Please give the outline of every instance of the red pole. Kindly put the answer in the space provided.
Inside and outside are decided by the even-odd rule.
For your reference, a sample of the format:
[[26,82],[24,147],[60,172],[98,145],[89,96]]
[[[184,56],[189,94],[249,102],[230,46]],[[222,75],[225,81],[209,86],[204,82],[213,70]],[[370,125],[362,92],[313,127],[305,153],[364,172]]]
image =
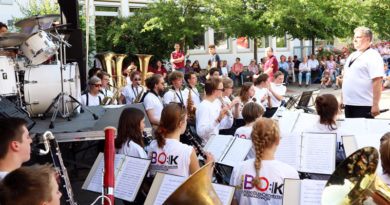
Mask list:
[[[104,171],[105,169],[104,176],[104,193],[111,201],[111,205],[114,205],[114,197],[115,177],[114,173],[115,169],[114,165],[115,155],[115,149],[114,144],[116,128],[109,126],[104,129],[105,133],[105,137],[104,162]],[[104,203],[104,205],[109,205],[108,201],[105,198]]]

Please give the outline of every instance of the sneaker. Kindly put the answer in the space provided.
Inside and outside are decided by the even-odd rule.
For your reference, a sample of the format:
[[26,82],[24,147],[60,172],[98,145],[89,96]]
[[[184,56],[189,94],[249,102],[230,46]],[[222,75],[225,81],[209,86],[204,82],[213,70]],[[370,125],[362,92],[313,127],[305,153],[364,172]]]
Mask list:
[[335,85],[334,90],[338,90],[339,88],[339,86],[337,85]]

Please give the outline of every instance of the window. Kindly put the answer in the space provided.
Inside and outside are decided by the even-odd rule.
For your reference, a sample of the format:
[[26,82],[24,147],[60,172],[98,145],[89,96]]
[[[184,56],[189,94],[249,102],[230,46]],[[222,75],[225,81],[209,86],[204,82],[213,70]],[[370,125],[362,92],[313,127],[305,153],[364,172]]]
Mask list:
[[282,37],[277,37],[276,40],[276,47],[279,48],[286,48],[287,46],[287,37],[286,35]]
[[198,34],[200,35],[196,35],[193,37],[194,49],[199,50],[205,50],[205,38],[204,34]]
[[258,48],[263,48],[270,47],[270,37],[264,37],[258,40]]
[[116,12],[118,11],[118,7],[106,7],[96,6],[95,9],[95,11],[105,11],[112,12]]
[[266,37],[264,38],[265,40],[264,39],[265,45],[264,43],[265,47],[270,47],[270,37]]
[[216,49],[229,49],[229,45],[227,36],[225,35],[227,34],[221,33],[214,33],[214,43],[216,47]]
[[236,39],[236,45],[237,49],[249,49],[250,47],[250,39],[249,39],[245,37],[240,37]]

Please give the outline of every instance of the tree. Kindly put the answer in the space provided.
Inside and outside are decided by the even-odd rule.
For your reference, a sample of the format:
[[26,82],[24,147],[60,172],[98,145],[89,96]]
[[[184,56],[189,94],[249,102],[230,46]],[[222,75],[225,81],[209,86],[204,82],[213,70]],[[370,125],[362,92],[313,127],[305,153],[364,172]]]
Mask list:
[[369,27],[377,34],[380,39],[390,41],[390,17],[389,13],[390,9],[390,0],[370,0],[366,3],[368,14],[368,19],[367,17]]

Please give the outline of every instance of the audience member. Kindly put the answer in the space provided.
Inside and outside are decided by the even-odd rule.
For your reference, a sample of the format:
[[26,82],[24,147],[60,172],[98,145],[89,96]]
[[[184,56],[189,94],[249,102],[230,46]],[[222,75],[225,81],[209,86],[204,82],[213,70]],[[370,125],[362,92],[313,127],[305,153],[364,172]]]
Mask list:
[[310,67],[309,66],[307,60],[308,62],[308,58],[305,56],[302,63],[300,63],[299,68],[299,72],[298,76],[299,80],[299,87],[302,87],[302,76],[305,75],[306,87],[308,87],[310,83],[311,77]]
[[243,66],[240,61],[240,58],[237,57],[235,62],[232,67],[232,77],[231,75],[233,82],[234,86],[235,84],[235,82],[237,78],[240,78],[241,80],[241,86],[243,83],[243,77],[242,73],[243,69]]

